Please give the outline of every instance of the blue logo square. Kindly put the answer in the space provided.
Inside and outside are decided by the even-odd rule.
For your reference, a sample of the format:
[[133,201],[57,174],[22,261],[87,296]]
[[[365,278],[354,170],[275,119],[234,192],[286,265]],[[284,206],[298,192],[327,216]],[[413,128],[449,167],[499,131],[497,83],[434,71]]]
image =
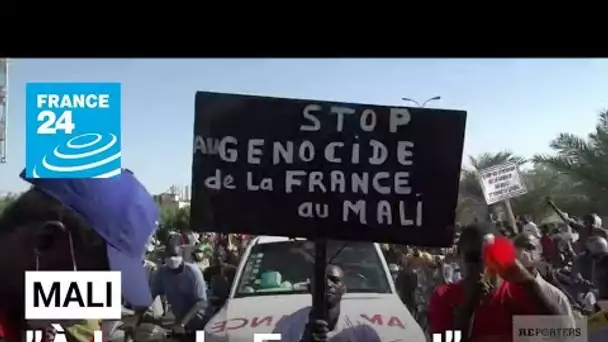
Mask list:
[[119,176],[121,171],[121,83],[27,83],[26,88],[26,178],[108,178]]

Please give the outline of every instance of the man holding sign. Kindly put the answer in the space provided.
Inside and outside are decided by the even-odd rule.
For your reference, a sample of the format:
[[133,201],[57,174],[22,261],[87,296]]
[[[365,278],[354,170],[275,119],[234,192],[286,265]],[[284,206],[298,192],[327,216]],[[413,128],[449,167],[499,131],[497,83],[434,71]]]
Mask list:
[[[195,117],[191,213],[192,225],[204,231],[210,229],[225,233],[302,237],[315,241],[315,279],[326,278],[327,259],[325,254],[328,240],[370,241],[409,244],[433,247],[447,247],[453,244],[453,231],[465,127],[466,113],[459,111],[278,98],[204,92],[197,92],[195,103]],[[309,330],[315,339],[339,333],[332,326],[332,318],[324,308],[327,303],[325,283],[318,281],[313,292],[313,317]],[[301,329],[292,335],[301,338]]]
[[[341,309],[342,297],[346,291],[346,287],[343,280],[344,276],[344,272],[337,266],[333,265],[329,265],[327,269],[327,292],[326,296],[327,300],[327,320],[320,320],[314,317],[312,307],[306,307],[288,316],[286,316],[277,322],[274,332],[281,334],[283,341],[300,342],[323,342],[327,341],[338,342],[381,342],[377,333],[367,325],[358,323],[358,317],[349,317]],[[314,287],[315,286],[311,286],[311,291]]]

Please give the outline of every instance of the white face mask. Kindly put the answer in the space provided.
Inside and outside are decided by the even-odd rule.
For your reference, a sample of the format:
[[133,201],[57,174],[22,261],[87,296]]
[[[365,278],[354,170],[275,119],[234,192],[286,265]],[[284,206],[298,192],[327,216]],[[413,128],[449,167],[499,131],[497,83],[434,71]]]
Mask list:
[[180,256],[174,256],[165,259],[165,263],[168,267],[172,269],[176,269],[182,264],[183,258]]

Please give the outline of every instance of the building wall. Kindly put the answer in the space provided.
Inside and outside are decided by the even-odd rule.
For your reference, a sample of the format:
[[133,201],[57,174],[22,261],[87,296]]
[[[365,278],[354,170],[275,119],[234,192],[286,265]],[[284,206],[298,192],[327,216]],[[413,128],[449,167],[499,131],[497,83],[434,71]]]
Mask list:
[[190,202],[182,200],[178,195],[171,194],[169,193],[162,193],[164,194],[155,195],[154,198],[155,202],[160,206],[171,206],[176,208],[177,209],[185,208],[190,206]]

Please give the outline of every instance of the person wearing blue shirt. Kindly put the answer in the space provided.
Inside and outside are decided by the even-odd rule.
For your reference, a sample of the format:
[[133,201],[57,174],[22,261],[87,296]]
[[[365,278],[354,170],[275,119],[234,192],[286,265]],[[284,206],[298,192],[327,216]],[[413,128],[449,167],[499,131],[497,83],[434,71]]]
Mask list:
[[167,249],[165,253],[165,264],[158,269],[151,284],[151,293],[153,298],[162,295],[166,296],[167,303],[171,306],[171,310],[175,317],[175,324],[173,328],[175,332],[190,332],[203,329],[205,323],[205,312],[207,301],[206,285],[202,273],[197,265],[183,261],[181,245],[171,244]]

